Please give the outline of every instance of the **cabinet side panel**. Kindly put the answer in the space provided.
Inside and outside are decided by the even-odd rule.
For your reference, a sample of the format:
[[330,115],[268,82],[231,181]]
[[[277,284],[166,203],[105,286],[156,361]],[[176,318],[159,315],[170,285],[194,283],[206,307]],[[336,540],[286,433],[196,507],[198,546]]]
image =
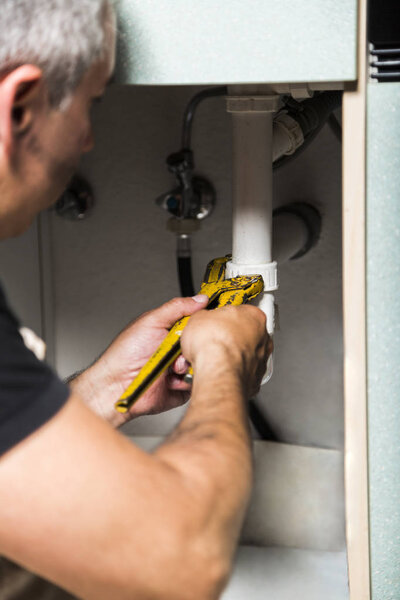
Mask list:
[[345,92],[343,100],[343,266],[344,362],[345,426],[345,479],[346,529],[350,595],[351,600],[370,600],[369,563],[367,441],[366,341],[365,222],[365,151],[366,35],[366,2],[361,0],[359,16],[359,78],[355,87]]
[[374,600],[400,598],[400,368],[400,133],[400,84],[396,83],[368,84],[367,107],[368,154],[367,159],[367,316],[368,338],[368,417],[371,567],[372,596]]

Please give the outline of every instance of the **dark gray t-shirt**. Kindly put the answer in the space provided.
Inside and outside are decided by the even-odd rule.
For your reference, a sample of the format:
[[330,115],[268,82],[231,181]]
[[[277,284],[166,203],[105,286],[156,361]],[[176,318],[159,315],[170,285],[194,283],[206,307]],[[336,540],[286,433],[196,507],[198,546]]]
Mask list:
[[68,399],[69,389],[57,376],[49,366],[37,359],[35,355],[25,345],[19,331],[19,323],[7,304],[2,288],[0,286],[0,454],[4,453],[33,432],[55,415]]

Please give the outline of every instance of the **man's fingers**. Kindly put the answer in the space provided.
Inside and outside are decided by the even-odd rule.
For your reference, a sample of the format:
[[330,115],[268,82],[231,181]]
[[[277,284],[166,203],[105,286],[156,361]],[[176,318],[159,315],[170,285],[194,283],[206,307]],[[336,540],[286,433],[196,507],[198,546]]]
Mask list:
[[151,312],[148,316],[154,326],[169,328],[177,321],[183,317],[191,315],[207,306],[208,298],[206,295],[201,294],[190,298],[174,298],[157,309]]
[[180,375],[182,375],[186,373],[190,365],[188,361],[182,356],[184,355],[180,355],[175,361],[172,366],[172,370],[175,374]]
[[189,397],[192,386],[184,381],[183,378],[173,374],[168,374],[167,383],[169,391],[170,390],[178,391],[183,392],[187,392],[187,397],[185,393],[185,402]]

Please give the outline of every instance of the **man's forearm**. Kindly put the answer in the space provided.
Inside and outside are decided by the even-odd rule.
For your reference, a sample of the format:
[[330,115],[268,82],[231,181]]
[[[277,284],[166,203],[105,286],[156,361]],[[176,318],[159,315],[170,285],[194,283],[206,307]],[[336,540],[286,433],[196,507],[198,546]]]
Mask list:
[[[5,555],[66,588],[79,597],[100,600],[112,597],[125,600],[134,596],[174,600],[217,600],[228,576],[251,485],[251,455],[243,391],[238,366],[233,369],[230,355],[218,354],[218,360],[209,353],[205,361],[196,361],[192,404],[177,430],[153,455],[147,455],[114,431],[73,397],[57,415],[35,433],[19,444],[0,461],[0,494],[8,500],[0,505],[0,549]],[[26,542],[40,538],[40,545]],[[27,496],[26,489],[35,491]]]
[[[126,600],[134,596],[167,600],[217,600],[231,568],[232,557],[249,491],[251,463],[244,411],[235,409],[243,402],[242,393],[234,375],[229,373],[213,392],[211,379],[202,384],[200,369],[192,406],[174,436],[152,455],[147,455],[103,423],[74,398],[48,423],[10,452],[0,466],[0,492],[7,500],[0,508],[0,552],[83,598],[101,600],[111,597]],[[207,411],[205,394],[214,405],[212,412]],[[40,545],[26,543],[40,538]],[[36,490],[34,494],[26,495],[26,489]],[[40,462],[41,470],[34,468]]]
[[[250,439],[244,393],[239,376],[229,365],[229,356],[220,356],[214,362],[210,356],[196,364],[194,383],[191,403],[181,423],[167,440],[156,452],[157,456],[180,471],[183,477],[192,488],[198,486],[199,500],[195,509],[199,511],[198,520],[208,528],[209,538],[204,537],[204,544],[208,543],[213,550],[219,549],[221,559],[229,568],[237,542],[251,490],[252,472],[251,439]],[[210,362],[214,366],[210,370]]]
[[[194,509],[199,511],[198,520],[194,517],[192,522],[200,524],[207,520],[209,528],[209,537],[203,536],[204,542],[220,547],[225,561],[230,561],[237,541],[251,489],[252,467],[251,446],[244,392],[240,375],[234,365],[231,353],[219,348],[212,357],[209,353],[198,357],[195,367],[195,375],[191,402],[185,415],[181,422],[154,455],[177,470],[193,489],[197,486],[199,501]],[[104,394],[110,394],[110,386],[101,387],[101,379],[96,372],[96,363],[68,382],[72,390],[82,398],[88,407],[111,424],[118,427],[124,417],[116,411],[108,397],[108,404],[111,408],[110,414],[102,414],[102,407],[107,404],[102,400]]]

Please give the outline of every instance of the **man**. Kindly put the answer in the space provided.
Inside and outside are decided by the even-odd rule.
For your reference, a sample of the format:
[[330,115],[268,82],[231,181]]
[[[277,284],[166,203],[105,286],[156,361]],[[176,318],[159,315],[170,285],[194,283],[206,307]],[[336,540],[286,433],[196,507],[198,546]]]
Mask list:
[[[265,368],[268,346],[264,315],[255,307],[245,306],[206,312],[206,297],[176,299],[143,316],[124,331],[95,364],[66,386],[22,344],[17,322],[0,295],[0,553],[83,599],[116,599],[205,600],[218,598],[228,577],[251,486],[251,454],[245,401],[258,387]],[[79,156],[93,146],[89,114],[91,102],[102,95],[114,65],[115,17],[108,0],[2,0],[0,23],[0,233],[1,239],[22,233],[39,211],[53,203],[76,168]],[[190,406],[173,434],[152,455],[143,452],[114,430],[126,419],[115,412],[112,405],[161,341],[169,327],[181,316],[196,313],[182,335],[182,355],[193,365],[195,374]],[[187,400],[188,389],[179,375],[186,369],[182,361],[176,363],[174,372],[161,378],[130,411],[128,418],[168,409]]]

